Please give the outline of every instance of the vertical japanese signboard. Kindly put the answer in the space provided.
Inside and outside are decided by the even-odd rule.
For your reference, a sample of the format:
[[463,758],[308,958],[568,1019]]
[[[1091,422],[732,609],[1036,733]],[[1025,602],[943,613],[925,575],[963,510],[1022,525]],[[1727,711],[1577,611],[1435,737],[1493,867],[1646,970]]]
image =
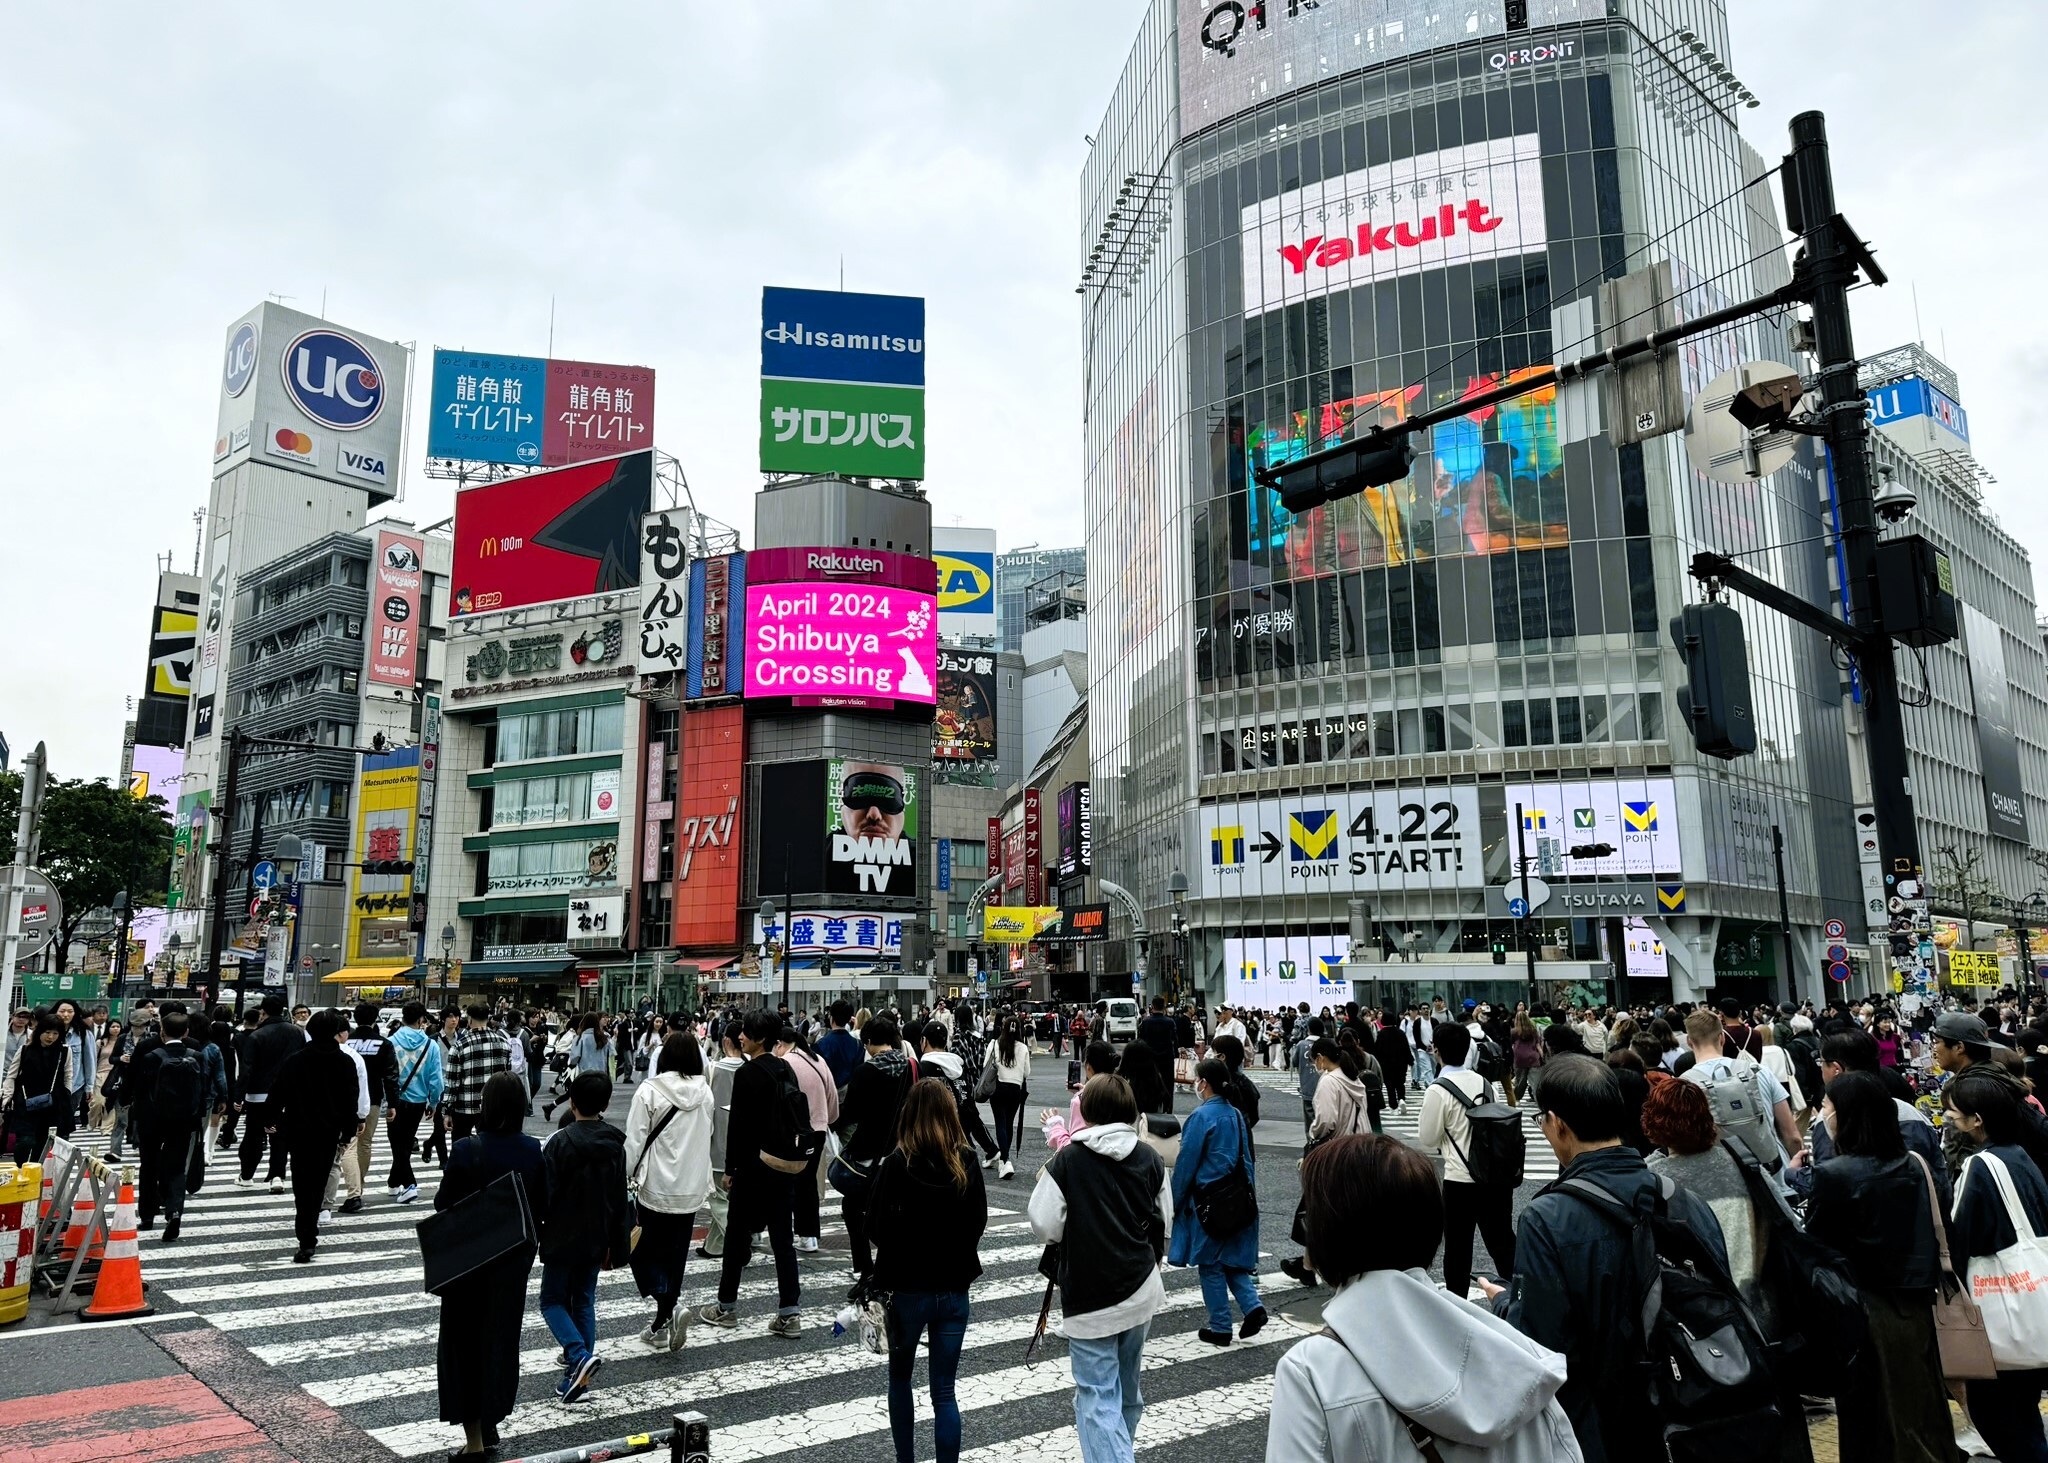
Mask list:
[[1023,792],[1024,872],[1025,902],[1035,907],[1044,903],[1044,869],[1040,789],[1027,787]]
[[[419,755],[419,771],[414,834],[414,866],[408,922],[409,932],[422,936],[427,928],[427,903],[433,831],[438,758],[442,727],[441,696],[430,692],[424,697]],[[418,954],[424,959],[425,951],[423,942]]]
[[760,459],[762,472],[830,473],[911,480],[924,477],[924,302],[923,298],[767,287],[763,290]]
[[690,572],[686,696],[693,699],[713,699],[740,694],[742,686],[742,647],[746,582],[746,555],[736,554],[693,561]]
[[681,670],[686,663],[689,613],[687,560],[682,530],[673,510],[658,510],[647,515],[642,523],[640,580],[642,595],[640,666],[643,675]]
[[417,680],[418,629],[422,602],[424,540],[417,537],[387,531],[378,533],[374,548],[373,578],[376,591],[371,595],[371,621],[374,632],[370,645],[366,675],[372,683],[412,688]]

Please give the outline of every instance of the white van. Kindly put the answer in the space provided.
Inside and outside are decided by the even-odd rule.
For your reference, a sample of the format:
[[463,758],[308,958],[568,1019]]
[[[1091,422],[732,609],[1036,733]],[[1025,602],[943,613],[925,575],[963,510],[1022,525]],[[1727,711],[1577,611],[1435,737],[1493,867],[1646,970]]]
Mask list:
[[1112,998],[1103,1003],[1106,1009],[1105,1035],[1111,1042],[1132,1040],[1136,1037],[1139,1018],[1139,1005],[1133,998]]

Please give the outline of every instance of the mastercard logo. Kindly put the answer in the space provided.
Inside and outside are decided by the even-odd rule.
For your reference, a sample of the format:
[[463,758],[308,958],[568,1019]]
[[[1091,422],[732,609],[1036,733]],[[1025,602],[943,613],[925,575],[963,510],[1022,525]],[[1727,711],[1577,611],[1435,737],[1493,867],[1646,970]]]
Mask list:
[[307,434],[289,429],[280,429],[275,433],[274,440],[278,448],[286,452],[298,455],[311,455],[313,448],[312,440]]

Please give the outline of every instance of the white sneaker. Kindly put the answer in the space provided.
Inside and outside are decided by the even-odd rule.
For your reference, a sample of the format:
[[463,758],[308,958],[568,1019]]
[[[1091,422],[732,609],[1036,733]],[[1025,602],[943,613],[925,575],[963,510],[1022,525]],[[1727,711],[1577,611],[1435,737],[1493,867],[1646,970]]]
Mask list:
[[1007,1160],[1002,1160],[999,1165],[998,1178],[1006,1180],[1014,1177],[1015,1170],[1013,1164]]
[[667,1330],[667,1350],[674,1351],[682,1349],[686,1343],[688,1324],[692,1313],[686,1308],[679,1308],[674,1314]]
[[819,1251],[820,1245],[818,1237],[812,1236],[800,1237],[798,1247],[803,1253],[815,1253]]
[[650,1321],[638,1334],[638,1339],[644,1344],[653,1349],[667,1349],[669,1346],[671,1323],[657,1323]]
[[394,1197],[396,1203],[403,1204],[409,1204],[417,1200],[419,1196],[419,1190],[416,1184],[399,1190]]
[[282,1179],[273,1179],[269,1181],[268,1189],[271,1194],[278,1195],[285,1192],[285,1185]]
[[990,1154],[984,1157],[980,1166],[985,1170],[989,1170],[995,1168],[997,1161],[996,1155]]
[[332,1217],[332,1211],[324,1209],[319,1212],[317,1224],[321,1227],[325,1227],[331,1223]]
[[258,1187],[258,1181],[253,1178],[247,1178],[237,1175],[234,1181],[236,1187],[245,1189]]

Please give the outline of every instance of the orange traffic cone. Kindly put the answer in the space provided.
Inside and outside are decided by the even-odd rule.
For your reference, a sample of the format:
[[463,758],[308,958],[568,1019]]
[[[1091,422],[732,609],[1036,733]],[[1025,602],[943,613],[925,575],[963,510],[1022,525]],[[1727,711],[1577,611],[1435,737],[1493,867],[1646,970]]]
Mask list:
[[153,1314],[154,1308],[144,1300],[136,1224],[136,1208],[132,1182],[123,1178],[110,1233],[90,1304],[81,1314],[81,1320],[92,1321],[120,1319]]
[[[56,1259],[68,1261],[75,1257],[91,1233],[99,1208],[96,1197],[92,1194],[89,1175],[81,1180],[72,1208],[70,1221],[58,1249]],[[87,1263],[97,1263],[104,1258],[104,1239],[95,1238],[87,1255]]]

